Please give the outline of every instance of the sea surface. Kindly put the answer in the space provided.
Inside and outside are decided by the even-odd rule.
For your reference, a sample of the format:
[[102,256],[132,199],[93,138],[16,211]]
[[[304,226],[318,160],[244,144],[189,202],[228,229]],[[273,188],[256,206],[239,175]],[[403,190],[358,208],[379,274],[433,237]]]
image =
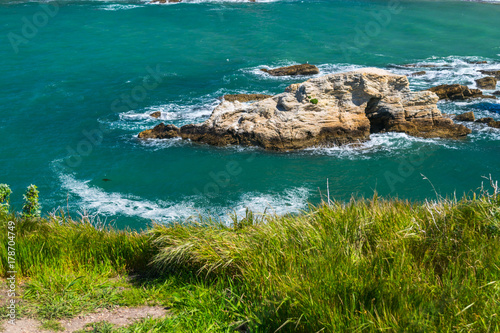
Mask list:
[[[458,196],[477,190],[489,175],[500,181],[500,130],[469,123],[472,133],[466,140],[422,139],[394,133],[373,135],[370,141],[357,145],[279,153],[244,147],[218,148],[179,140],[139,141],[136,134],[161,122],[179,125],[202,122],[208,118],[222,95],[233,93],[280,93],[291,83],[305,81],[308,77],[276,78],[263,73],[260,69],[308,62],[319,66],[322,75],[373,66],[404,74],[425,70],[427,74],[409,78],[412,90],[420,90],[444,83],[459,83],[474,87],[482,69],[500,69],[500,4],[493,2],[440,1],[366,1],[352,0],[274,1],[194,1],[178,4],[155,5],[140,1],[66,1],[48,2],[1,0],[0,6],[0,183],[9,183],[13,191],[12,206],[21,210],[23,193],[28,185],[37,184],[43,212],[65,209],[74,217],[89,215],[120,227],[143,228],[151,222],[169,223],[200,215],[210,215],[227,220],[230,214],[244,215],[247,207],[256,212],[294,213],[307,208],[308,203],[317,204],[329,194],[332,200],[348,200],[352,197],[371,197],[376,191],[380,196],[419,200]],[[439,102],[439,108],[446,113],[475,112],[477,117],[492,117],[500,121],[500,101],[476,100],[468,102]],[[162,113],[161,120],[148,117],[154,110]]]

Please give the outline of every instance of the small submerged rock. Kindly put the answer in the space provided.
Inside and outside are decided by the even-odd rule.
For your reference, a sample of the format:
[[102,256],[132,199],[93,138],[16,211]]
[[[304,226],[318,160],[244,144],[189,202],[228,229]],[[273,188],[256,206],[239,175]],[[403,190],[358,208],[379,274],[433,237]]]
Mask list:
[[272,97],[272,95],[258,94],[228,94],[223,96],[223,100],[231,102],[237,101],[242,102],[259,101],[268,98]]
[[[153,0],[149,2],[152,3],[158,3],[162,4],[169,3],[179,3],[183,1],[184,0]],[[256,2],[256,0],[248,0],[248,2]]]
[[319,74],[319,69],[315,65],[307,64],[302,64],[300,65],[295,65],[286,67],[282,67],[274,69],[268,69],[262,68],[261,71],[265,72],[273,76],[287,76],[306,75],[310,75]]
[[163,139],[177,137],[218,146],[227,145],[246,145],[259,146],[269,150],[287,151],[315,146],[330,146],[369,140],[370,133],[389,132],[401,132],[426,138],[435,137],[456,139],[467,136],[472,130],[443,116],[437,106],[438,96],[430,91],[410,92],[408,78],[403,75],[397,75],[375,67],[344,73],[332,74],[314,78],[299,84],[292,84],[282,93],[251,104],[244,104],[238,101],[231,102],[226,100],[216,107],[208,120],[200,124],[189,124],[179,128],[173,125],[160,124],[153,128],[140,133],[138,138],[148,138]]
[[426,74],[426,71],[417,71],[419,72],[415,72],[411,74],[409,75],[411,76],[421,76]]
[[475,81],[479,89],[493,90],[496,89],[497,81],[497,79],[496,78],[492,76],[488,76],[483,78],[477,79]]
[[160,4],[169,3],[178,3],[182,1],[183,0],[153,0],[149,3],[162,3]]
[[438,65],[430,64],[404,64],[406,65],[402,65],[402,67],[411,68],[434,68],[439,67]]
[[159,111],[157,111],[150,114],[150,116],[154,118],[160,118],[161,116],[161,112]]

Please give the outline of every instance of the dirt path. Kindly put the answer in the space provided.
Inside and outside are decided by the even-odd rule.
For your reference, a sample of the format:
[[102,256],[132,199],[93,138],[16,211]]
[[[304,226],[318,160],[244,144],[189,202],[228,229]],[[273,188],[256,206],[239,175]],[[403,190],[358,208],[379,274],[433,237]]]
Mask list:
[[[118,327],[126,326],[142,318],[159,318],[165,316],[167,312],[164,308],[156,306],[157,307],[144,306],[131,308],[125,307],[119,307],[112,310],[103,309],[95,313],[88,314],[65,320],[60,320],[60,322],[65,329],[65,332],[72,332],[83,329],[86,324],[104,321],[111,323]],[[41,330],[39,329],[40,321],[32,319],[18,319],[14,325],[9,324],[6,322],[2,323],[3,331],[0,329],[1,332],[10,333],[48,333],[54,331]]]

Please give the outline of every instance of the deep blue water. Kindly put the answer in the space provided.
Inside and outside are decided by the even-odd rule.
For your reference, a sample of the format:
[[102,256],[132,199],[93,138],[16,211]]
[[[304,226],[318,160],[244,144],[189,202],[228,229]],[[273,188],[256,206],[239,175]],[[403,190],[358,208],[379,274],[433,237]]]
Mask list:
[[[64,1],[44,3],[15,1],[0,3],[0,183],[10,184],[13,190],[12,205],[20,210],[24,188],[33,183],[39,187],[43,212],[49,212],[61,207],[68,208],[73,215],[85,211],[122,226],[141,228],[151,220],[166,222],[199,214],[223,216],[232,211],[243,214],[246,207],[259,211],[294,212],[306,208],[308,202],[318,203],[329,179],[331,197],[342,200],[355,196],[371,196],[375,190],[381,195],[419,200],[436,198],[432,186],[422,175],[428,178],[440,195],[447,196],[477,189],[488,174],[500,180],[500,130],[468,123],[474,132],[464,141],[413,138],[400,134],[375,135],[360,147],[343,147],[286,153],[267,152],[260,149],[235,147],[217,148],[175,140],[142,142],[135,138],[138,133],[162,121],[178,125],[205,121],[218,102],[218,97],[227,93],[280,93],[290,84],[308,78],[272,78],[258,70],[262,67],[271,67],[308,62],[319,66],[322,75],[368,66],[382,67],[403,75],[426,69],[426,76],[410,77],[411,87],[417,90],[444,83],[460,83],[475,87],[474,79],[482,77],[481,69],[500,69],[500,6],[496,4],[452,1],[281,1],[252,3],[220,2],[152,5],[137,1]],[[474,110],[477,117],[492,117],[499,120],[498,101],[446,102],[438,105],[444,113],[459,113]],[[400,66],[410,63],[439,65],[432,68],[407,68]],[[156,120],[147,115],[154,111],[162,111],[162,119]],[[488,64],[471,64],[485,60]]]

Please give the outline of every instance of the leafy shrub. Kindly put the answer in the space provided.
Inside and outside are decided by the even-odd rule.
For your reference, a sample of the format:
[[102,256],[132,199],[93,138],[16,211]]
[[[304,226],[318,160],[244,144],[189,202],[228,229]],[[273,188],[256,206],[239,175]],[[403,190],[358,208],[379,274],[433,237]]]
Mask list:
[[12,192],[8,185],[6,184],[0,184],[0,213],[8,213],[10,207],[9,203],[9,199],[10,195]]
[[316,99],[312,99],[309,101],[313,104],[318,104],[318,99],[314,98]]
[[38,200],[39,191],[38,191],[36,186],[34,185],[30,185],[27,189],[26,193],[23,197],[25,201],[23,208],[22,216],[27,218],[40,217],[40,206]]

